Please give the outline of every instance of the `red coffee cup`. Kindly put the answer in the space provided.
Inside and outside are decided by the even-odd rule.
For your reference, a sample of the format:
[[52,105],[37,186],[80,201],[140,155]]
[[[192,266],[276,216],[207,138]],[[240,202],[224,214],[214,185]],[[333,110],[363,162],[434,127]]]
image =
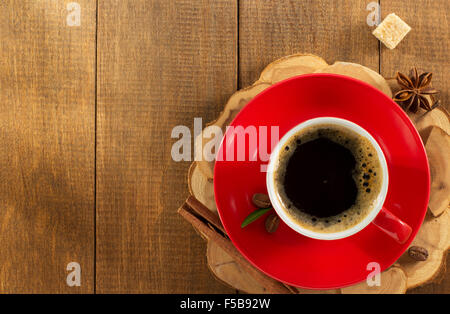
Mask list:
[[[344,119],[331,117],[319,117],[302,122],[288,131],[278,143],[271,155],[270,161],[267,169],[266,182],[267,189],[273,206],[278,215],[290,228],[303,235],[311,238],[323,240],[334,240],[348,237],[362,230],[372,223],[388,235],[401,244],[406,242],[412,233],[411,227],[393,214],[384,206],[389,184],[389,176],[388,169],[385,157],[379,145],[373,137],[364,129],[360,126],[350,121]],[[379,176],[381,177],[381,188],[373,203],[372,208],[365,216],[362,220],[346,229],[336,232],[321,232],[309,228],[303,224],[298,223],[289,213],[278,196],[274,176],[275,171],[277,170],[279,153],[286,143],[296,134],[311,127],[319,125],[335,125],[345,129],[367,139],[372,145],[376,152],[381,168],[382,172]]]

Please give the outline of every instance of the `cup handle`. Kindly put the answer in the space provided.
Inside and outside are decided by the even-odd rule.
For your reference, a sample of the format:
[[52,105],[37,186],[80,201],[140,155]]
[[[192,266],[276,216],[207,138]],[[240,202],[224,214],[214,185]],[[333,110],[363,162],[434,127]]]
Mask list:
[[372,223],[396,241],[401,244],[405,243],[409,238],[412,232],[412,228],[407,224],[401,220],[388,210],[383,207]]

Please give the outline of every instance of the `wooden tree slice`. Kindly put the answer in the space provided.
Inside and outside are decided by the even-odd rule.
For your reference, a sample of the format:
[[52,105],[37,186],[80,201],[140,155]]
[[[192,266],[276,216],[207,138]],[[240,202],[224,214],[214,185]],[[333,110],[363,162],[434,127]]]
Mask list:
[[213,136],[208,136],[209,133],[214,134],[214,131],[220,129],[223,135],[226,126],[230,124],[239,111],[255,96],[271,85],[270,84],[264,83],[258,83],[234,93],[230,98],[218,119],[210,123],[195,140],[194,150],[195,148],[195,160],[198,160],[197,165],[199,169],[207,178],[212,179],[213,177],[214,161],[208,161],[203,154],[205,147],[210,141],[215,140],[220,145],[220,138],[217,138],[217,135]]
[[295,288],[297,292],[297,293],[302,294],[341,294],[341,290],[339,289],[320,290],[305,289],[299,288]]
[[404,271],[399,267],[394,265],[380,275],[380,286],[369,286],[366,282],[362,282],[358,284],[348,287],[340,289],[343,294],[382,294],[386,293],[393,294],[402,294],[406,292],[407,288],[407,277]]
[[344,75],[352,77],[358,79],[367,83],[382,91],[384,93],[392,99],[392,92],[387,82],[381,75],[367,67],[363,66],[359,64],[346,62],[335,62],[334,64],[324,68],[315,71],[315,73],[331,73]]
[[188,185],[190,194],[194,196],[202,203],[208,208],[212,211],[217,212],[217,208],[215,202],[213,181],[204,175],[200,170],[198,166],[197,162],[193,162],[189,168],[188,177]]
[[[449,229],[449,211],[444,209],[442,214],[436,218],[432,216],[431,210],[413,243],[426,248],[430,252],[427,260],[423,262],[413,261],[406,253],[395,265],[381,274],[381,287],[368,287],[365,282],[346,288],[334,290],[320,291],[297,289],[299,293],[404,293],[407,288],[415,287],[435,278],[442,267],[450,242]],[[292,76],[313,72],[332,73],[347,75],[364,81],[392,96],[391,88],[396,88],[396,80],[390,79],[388,83],[382,76],[368,68],[357,64],[342,62],[337,62],[329,67],[322,58],[312,55],[293,55],[274,61],[264,69],[258,81],[250,87],[235,93],[230,99],[221,115],[204,130],[213,125],[217,126],[223,130],[231,121],[243,106],[260,92],[272,84]],[[239,290],[250,293],[264,293],[265,289],[242,269],[230,256],[211,241],[208,245],[207,257],[210,269],[218,279]],[[430,142],[427,147],[430,163],[436,159],[448,162],[448,155],[440,155],[448,152],[448,147],[440,149],[436,142],[441,144],[442,135],[434,135],[433,127],[438,127],[444,131],[435,131],[450,134],[450,127],[449,116],[444,108],[437,108],[429,112],[420,111],[416,114],[409,115],[421,135],[424,143]],[[197,161],[193,163],[190,168],[188,180],[190,193],[202,202],[212,211],[216,211],[213,188],[213,170],[214,162]],[[203,133],[195,140],[202,145],[195,145],[202,148],[212,139],[204,137]],[[433,210],[435,214],[439,214],[441,206],[437,205],[438,210]],[[439,179],[447,184],[449,179]],[[432,187],[431,195],[433,196],[435,187]],[[445,204],[445,200],[435,202]]]
[[256,294],[261,293],[267,293],[266,289],[262,286],[251,276],[247,273],[243,271],[239,264],[237,264],[235,260],[223,250],[214,243],[210,241],[207,246],[207,259],[209,268],[216,278],[233,288],[238,290]]
[[312,73],[328,66],[327,62],[321,58],[315,55],[311,54],[296,54],[294,55],[286,56],[271,63],[263,70],[257,83],[265,82],[264,83],[274,84],[285,79],[299,75],[310,73]]
[[433,191],[432,195],[430,195],[429,206],[428,204],[429,209],[434,216],[439,216],[446,210],[450,202],[450,136],[443,130],[437,127],[433,127],[429,135],[425,145],[427,152],[430,167],[431,181],[431,191]]
[[[431,192],[429,206],[430,211],[436,216],[440,215],[447,207],[450,201],[449,172],[450,165],[449,152],[450,148],[449,144],[450,128],[450,116],[444,107],[439,107],[430,111],[420,110],[416,113],[408,113],[408,115],[415,125],[425,145],[430,165],[431,179]],[[433,134],[432,138],[429,137]]]
[[416,261],[411,258],[407,251],[397,262],[407,275],[407,287],[408,289],[416,287],[436,278],[445,265],[445,261],[448,249],[450,248],[450,217],[448,209],[440,216],[436,218],[430,213],[428,213],[421,228],[412,243],[413,246],[419,246],[427,249],[429,255],[426,261]]
[[426,111],[421,109],[416,113],[408,113],[409,118],[412,120],[422,138],[424,142],[426,142],[431,131],[432,127],[438,127],[442,129],[447,135],[450,135],[450,116],[446,109],[442,107],[438,107],[430,111]]

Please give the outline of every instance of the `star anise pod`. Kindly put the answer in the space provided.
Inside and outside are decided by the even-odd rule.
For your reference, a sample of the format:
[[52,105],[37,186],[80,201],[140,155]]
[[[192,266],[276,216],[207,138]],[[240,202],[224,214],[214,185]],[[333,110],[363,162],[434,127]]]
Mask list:
[[432,110],[434,106],[439,102],[434,101],[433,95],[434,95],[440,92],[430,86],[432,77],[432,72],[426,72],[419,75],[416,68],[413,68],[409,77],[407,75],[397,72],[396,79],[402,89],[394,95],[393,100],[406,109],[404,110],[409,110],[414,113],[416,113],[420,107],[426,110]]

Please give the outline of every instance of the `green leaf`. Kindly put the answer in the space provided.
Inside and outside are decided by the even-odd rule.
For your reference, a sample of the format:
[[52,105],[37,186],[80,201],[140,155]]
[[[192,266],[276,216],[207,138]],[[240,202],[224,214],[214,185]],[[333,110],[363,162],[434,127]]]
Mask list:
[[273,208],[271,207],[267,208],[264,208],[255,210],[246,217],[241,225],[241,229],[245,227],[259,218]]

